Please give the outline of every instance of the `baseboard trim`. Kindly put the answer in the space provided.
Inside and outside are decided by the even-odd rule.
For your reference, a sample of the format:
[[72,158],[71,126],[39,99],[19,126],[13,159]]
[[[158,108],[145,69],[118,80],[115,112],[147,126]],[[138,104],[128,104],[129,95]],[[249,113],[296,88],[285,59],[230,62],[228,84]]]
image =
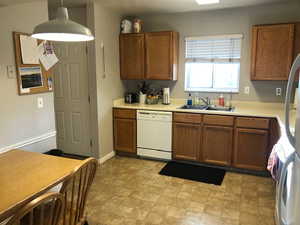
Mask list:
[[45,140],[50,138],[55,137],[57,132],[55,131],[53,131],[48,133],[32,138],[26,140],[15,144],[0,148],[0,153],[2,153],[8,151],[12,149],[16,149],[21,148],[25,146],[31,145]]
[[114,157],[115,156],[115,152],[113,151],[111,152],[106,155],[102,157],[98,160],[100,165],[101,164],[102,164],[108,160]]

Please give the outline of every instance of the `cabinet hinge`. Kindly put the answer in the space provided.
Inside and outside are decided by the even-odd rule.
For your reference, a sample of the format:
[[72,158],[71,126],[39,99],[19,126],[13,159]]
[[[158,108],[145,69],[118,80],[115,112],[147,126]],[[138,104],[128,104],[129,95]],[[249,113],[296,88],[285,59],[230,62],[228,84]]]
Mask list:
[[88,97],[88,99],[89,105],[91,103],[91,99],[89,95]]

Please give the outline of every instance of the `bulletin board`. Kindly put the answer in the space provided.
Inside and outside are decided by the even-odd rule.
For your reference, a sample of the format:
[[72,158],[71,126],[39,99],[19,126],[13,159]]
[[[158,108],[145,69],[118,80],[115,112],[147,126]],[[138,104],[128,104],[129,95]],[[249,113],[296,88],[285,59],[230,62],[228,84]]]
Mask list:
[[[16,68],[17,79],[18,93],[20,95],[28,95],[49,92],[53,92],[53,69],[46,70],[38,60],[38,64],[23,64],[20,36],[25,36],[30,37],[30,34],[19,32],[13,32],[13,37],[15,54]],[[38,44],[42,42],[41,40],[37,40]]]

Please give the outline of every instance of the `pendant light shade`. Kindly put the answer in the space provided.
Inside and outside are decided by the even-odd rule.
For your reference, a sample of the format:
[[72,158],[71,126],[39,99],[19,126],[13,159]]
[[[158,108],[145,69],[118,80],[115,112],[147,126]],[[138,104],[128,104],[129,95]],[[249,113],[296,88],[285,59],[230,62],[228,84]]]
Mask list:
[[91,32],[90,29],[84,26],[73,21],[69,20],[68,12],[67,8],[63,7],[59,7],[57,10],[57,14],[56,18],[47,22],[40,24],[35,27],[33,32],[32,37],[38,39],[52,41],[73,42],[77,42],[90,41],[95,39]]

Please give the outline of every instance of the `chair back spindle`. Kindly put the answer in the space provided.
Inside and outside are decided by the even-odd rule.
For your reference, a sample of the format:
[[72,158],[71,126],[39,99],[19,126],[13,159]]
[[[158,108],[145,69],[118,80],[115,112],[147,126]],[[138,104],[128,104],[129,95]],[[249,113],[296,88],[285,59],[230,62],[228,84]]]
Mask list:
[[89,158],[83,161],[81,166],[75,169],[73,175],[68,179],[64,182],[60,192],[64,195],[65,206],[63,214],[63,225],[81,225],[86,222],[85,211],[85,207],[88,193],[91,185],[94,179],[96,171],[98,164],[97,160],[93,158]]
[[58,225],[60,218],[63,207],[64,209],[64,204],[63,195],[59,193],[52,192],[48,192],[31,201],[17,212],[5,225],[24,225],[22,224],[31,225]]

